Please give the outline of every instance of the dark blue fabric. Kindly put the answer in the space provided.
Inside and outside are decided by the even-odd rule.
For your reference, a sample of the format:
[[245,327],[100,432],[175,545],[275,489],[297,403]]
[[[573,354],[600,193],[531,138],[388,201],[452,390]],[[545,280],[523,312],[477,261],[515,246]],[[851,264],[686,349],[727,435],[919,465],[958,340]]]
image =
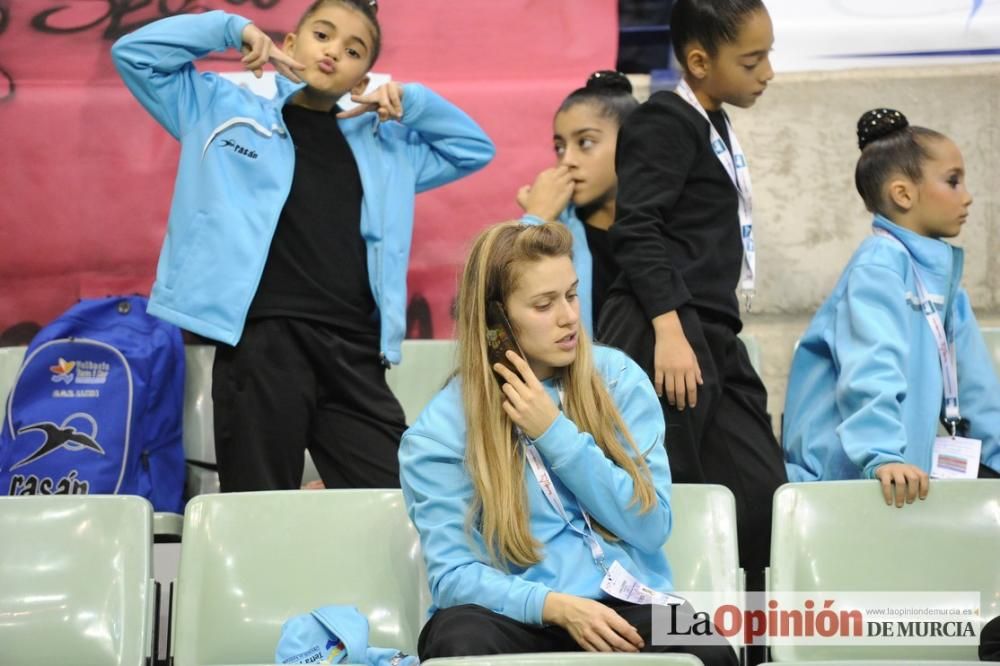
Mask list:
[[185,468],[182,435],[184,376],[184,350],[179,328],[146,314],[146,299],[137,295],[80,301],[37,334],[28,347],[22,367],[7,402],[0,442],[0,493],[11,495],[38,494],[138,494],[150,500],[156,511],[182,512]]

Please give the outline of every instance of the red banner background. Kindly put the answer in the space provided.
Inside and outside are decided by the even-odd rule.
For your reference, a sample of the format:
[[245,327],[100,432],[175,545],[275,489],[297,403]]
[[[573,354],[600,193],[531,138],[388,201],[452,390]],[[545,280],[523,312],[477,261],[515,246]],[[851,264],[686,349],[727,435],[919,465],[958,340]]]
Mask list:
[[[299,0],[0,0],[0,329],[0,333],[21,320],[45,324],[79,298],[131,292],[148,293],[165,226],[178,152],[177,145],[139,106],[117,78],[108,51],[115,38],[153,19],[176,13],[221,9],[245,15],[277,38],[294,25],[309,2]],[[595,70],[613,67],[617,45],[617,3],[613,0],[382,0],[379,13],[384,35],[384,52],[376,68],[400,81],[422,81],[462,107],[479,122],[497,144],[497,157],[487,169],[454,184],[419,196],[409,279],[411,299],[428,304],[430,320],[411,327],[411,335],[452,336],[450,312],[457,273],[471,237],[486,224],[519,215],[514,192],[552,162],[550,119],[560,100]],[[198,65],[220,71],[238,71],[234,52]]]

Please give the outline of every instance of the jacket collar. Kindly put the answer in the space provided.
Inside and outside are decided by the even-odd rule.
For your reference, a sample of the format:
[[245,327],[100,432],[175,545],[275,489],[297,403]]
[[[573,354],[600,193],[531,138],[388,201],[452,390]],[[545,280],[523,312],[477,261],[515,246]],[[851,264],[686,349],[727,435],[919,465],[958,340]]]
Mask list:
[[277,93],[272,101],[280,108],[287,104],[291,96],[298,92],[306,87],[305,82],[295,83],[278,72],[275,76],[277,88]]
[[[281,110],[289,101],[292,96],[307,86],[304,82],[296,83],[277,72],[275,76],[277,92],[271,101],[275,108],[280,114]],[[350,128],[370,126],[376,130],[378,126],[378,115],[373,113],[367,113],[354,118],[339,121],[343,128]],[[332,113],[340,112],[340,107],[336,105]],[[350,136],[347,141],[351,141]]]
[[894,223],[880,214],[876,214],[873,223],[874,228],[884,229],[904,245],[913,259],[923,271],[950,278],[960,278],[964,263],[964,254],[962,249],[955,247],[944,241],[923,236]]

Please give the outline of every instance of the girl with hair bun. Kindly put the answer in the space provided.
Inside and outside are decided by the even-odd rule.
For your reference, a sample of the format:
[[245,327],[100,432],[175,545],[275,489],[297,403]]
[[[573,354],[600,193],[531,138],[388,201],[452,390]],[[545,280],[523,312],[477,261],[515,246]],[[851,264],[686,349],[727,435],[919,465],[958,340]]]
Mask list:
[[[960,286],[964,252],[943,240],[956,237],[967,220],[972,197],[965,185],[965,168],[961,152],[951,140],[935,130],[910,125],[901,112],[884,108],[867,111],[858,122],[857,134],[861,154],[855,172],[856,187],[873,217],[873,235],[858,248],[829,298],[818,311],[796,350],[791,370],[785,412],[783,444],[790,481],[878,478],[887,504],[903,505],[927,497],[930,477],[998,477],[1000,463],[1000,386],[965,290]],[[950,434],[937,437],[939,418]]]
[[592,336],[607,293],[619,272],[608,239],[608,230],[614,221],[617,186],[615,159],[618,131],[625,117],[639,105],[633,96],[631,83],[625,75],[614,71],[598,71],[591,75],[584,86],[569,94],[555,113],[553,143],[558,164],[541,172],[531,185],[525,185],[519,190],[517,199],[525,214],[521,221],[530,224],[559,220],[568,226],[573,235],[574,264],[580,281],[579,294],[583,324]]

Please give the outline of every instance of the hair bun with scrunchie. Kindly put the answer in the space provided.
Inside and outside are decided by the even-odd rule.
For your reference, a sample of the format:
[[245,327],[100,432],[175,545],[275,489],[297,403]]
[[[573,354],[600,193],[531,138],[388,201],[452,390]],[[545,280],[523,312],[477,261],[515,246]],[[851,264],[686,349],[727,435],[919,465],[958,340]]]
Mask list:
[[601,70],[590,75],[586,83],[585,88],[589,90],[601,90],[628,95],[632,95],[633,89],[631,83],[625,74],[612,70]]
[[909,126],[907,118],[899,111],[887,108],[880,108],[867,111],[860,118],[857,125],[857,133],[859,149],[863,150],[868,145],[873,142],[902,130]]

